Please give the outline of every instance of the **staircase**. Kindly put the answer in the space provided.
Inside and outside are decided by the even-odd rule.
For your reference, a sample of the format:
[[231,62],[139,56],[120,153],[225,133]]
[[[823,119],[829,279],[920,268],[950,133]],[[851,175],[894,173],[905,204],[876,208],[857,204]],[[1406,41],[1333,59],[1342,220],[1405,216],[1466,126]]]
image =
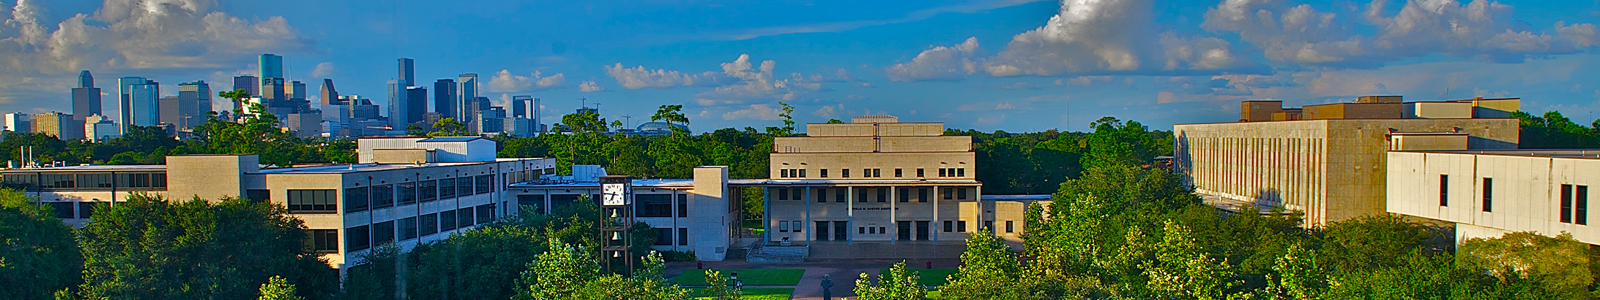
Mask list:
[[774,246],[766,245],[758,242],[752,244],[749,248],[746,257],[746,262],[773,263],[799,263],[804,262],[809,255],[809,250],[807,246]]

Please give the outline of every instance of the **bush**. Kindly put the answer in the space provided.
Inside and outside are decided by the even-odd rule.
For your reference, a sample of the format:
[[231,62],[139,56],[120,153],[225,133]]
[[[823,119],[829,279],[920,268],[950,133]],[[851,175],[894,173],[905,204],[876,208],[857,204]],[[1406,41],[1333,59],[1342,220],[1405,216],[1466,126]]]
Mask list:
[[696,261],[697,257],[693,250],[687,251],[678,251],[668,250],[666,251],[659,251],[664,258],[665,261],[674,262],[679,262]]

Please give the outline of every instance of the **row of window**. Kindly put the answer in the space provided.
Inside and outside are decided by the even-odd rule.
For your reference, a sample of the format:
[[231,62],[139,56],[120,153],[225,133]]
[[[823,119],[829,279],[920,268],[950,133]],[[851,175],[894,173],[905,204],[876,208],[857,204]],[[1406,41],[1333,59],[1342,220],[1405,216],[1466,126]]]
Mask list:
[[[779,178],[807,178],[807,169],[780,169]],[[965,177],[965,168],[939,168],[939,177]],[[861,178],[883,178],[882,169],[876,168],[865,168],[861,170]],[[851,169],[839,169],[839,178],[851,178]],[[830,174],[828,169],[818,169],[819,178],[829,178]],[[903,169],[893,169],[893,178],[905,177]],[[925,169],[917,168],[915,177],[925,177]]]
[[167,188],[167,178],[165,172],[119,173],[72,173],[52,172],[48,173],[34,172],[12,172],[3,174],[0,180],[7,184],[18,185],[28,188],[39,187],[37,188],[64,190],[106,190],[117,189],[134,190],[147,189],[159,190]]
[[[778,221],[778,232],[802,232],[803,225],[802,221]],[[966,232],[966,221],[962,220],[958,221],[947,220],[943,222],[943,232],[958,232],[962,233]],[[858,228],[858,234],[887,234],[886,227],[872,227],[864,226]],[[1004,222],[1005,230],[1006,233],[1015,233],[1014,221],[1009,220]],[[993,228],[993,221],[986,221],[986,228]],[[903,222],[912,222],[910,221],[900,221]],[[921,223],[926,221],[917,221]],[[925,227],[926,223],[921,225]]]
[[[635,217],[673,217],[673,204],[677,206],[677,217],[687,217],[688,207],[687,202],[688,194],[677,194],[675,199],[673,194],[635,194]],[[528,206],[537,214],[549,214],[553,211],[572,204],[577,200],[578,194],[555,194],[550,196],[550,207],[545,206],[545,195],[517,195],[517,203],[521,206]],[[598,195],[591,195],[591,199],[597,203],[600,198]]]
[[[1561,184],[1559,221],[1563,223],[1571,223],[1581,225],[1587,225],[1588,186],[1579,185]],[[1481,208],[1482,212],[1493,212],[1494,178],[1482,178]],[[1439,205],[1446,207],[1450,206],[1449,197],[1449,175],[1439,175]]]
[[[482,175],[474,177],[466,177],[376,185],[368,187],[345,188],[345,212],[350,213],[395,206],[422,203],[451,198],[494,192],[494,175]],[[290,210],[295,213],[296,196],[291,189],[290,200]],[[299,212],[334,212],[336,208],[329,206],[324,210]]]
[[[1481,209],[1484,212],[1493,212],[1493,178],[1482,178]],[[1440,175],[1439,198],[1439,206],[1449,207],[1449,175]]]
[[682,246],[687,246],[689,241],[688,236],[688,228],[676,228],[677,233],[676,240],[672,234],[673,228],[656,228],[658,235],[654,245],[661,246],[668,246],[673,245],[675,240],[677,245]]
[[[903,203],[915,201],[924,203],[931,199],[932,188],[919,188],[901,187],[897,194],[898,201]],[[870,199],[876,199],[876,202],[887,202],[889,195],[889,188],[856,188],[859,192],[856,202],[866,202]],[[775,200],[805,200],[804,188],[773,188],[776,194]],[[969,188],[943,187],[942,199],[949,200],[967,200]],[[830,197],[829,188],[816,188],[813,193],[816,203],[827,203]],[[834,202],[841,203],[846,202],[848,189],[844,188],[832,188]],[[874,193],[877,197],[868,197]]]
[[495,204],[486,204],[478,206],[427,214],[355,227],[347,228],[346,241],[347,252],[363,250],[382,244],[413,239],[460,228],[465,228],[480,224],[488,223],[495,220]]
[[87,219],[92,217],[94,211],[109,208],[109,202],[45,202],[50,205],[56,218],[65,219],[72,219],[76,218],[83,219]]

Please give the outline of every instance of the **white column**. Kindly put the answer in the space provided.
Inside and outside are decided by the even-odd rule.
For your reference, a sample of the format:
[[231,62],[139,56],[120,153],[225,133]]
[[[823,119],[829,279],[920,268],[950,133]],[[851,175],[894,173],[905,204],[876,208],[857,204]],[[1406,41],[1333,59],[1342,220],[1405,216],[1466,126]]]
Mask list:
[[[813,222],[811,218],[812,211],[811,206],[812,199],[811,194],[812,187],[804,187],[804,194],[806,196],[801,199],[805,202],[806,211],[805,209],[804,223],[800,224],[801,226],[791,229],[799,230],[799,228],[812,226]],[[808,230],[804,231],[801,231],[802,238],[807,242],[807,246],[811,242],[811,238],[814,233]]]
[[896,205],[898,201],[897,195],[897,188],[892,185],[888,187],[889,193],[889,200],[890,208],[889,212],[890,216],[890,220],[891,228],[896,228],[896,235],[891,238],[891,244],[895,244],[898,239],[898,232],[902,229],[898,227]]
[[[847,243],[853,245],[853,241],[856,236],[853,234],[848,233],[848,227],[857,225],[853,223],[853,203],[855,202],[854,195],[853,187],[846,187],[847,191],[846,204],[847,202],[847,226],[845,229],[845,233],[847,237]],[[835,229],[837,230],[837,226]]]
[[942,222],[939,218],[938,202],[937,191],[937,186],[933,186],[934,193],[930,193],[932,199],[928,199],[933,203],[932,208],[932,219],[930,227],[930,234],[935,242],[939,241],[939,236],[943,229]]

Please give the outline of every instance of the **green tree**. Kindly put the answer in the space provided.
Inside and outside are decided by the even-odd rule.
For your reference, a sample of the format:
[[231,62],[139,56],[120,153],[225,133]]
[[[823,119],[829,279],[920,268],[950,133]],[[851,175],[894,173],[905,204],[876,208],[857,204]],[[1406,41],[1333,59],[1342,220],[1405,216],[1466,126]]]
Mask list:
[[1428,228],[1421,224],[1409,222],[1397,216],[1385,214],[1364,216],[1354,219],[1333,223],[1324,230],[1318,257],[1320,264],[1344,272],[1349,272],[1391,265],[1409,253],[1420,251],[1440,252],[1445,249],[1424,243],[1437,235]]
[[906,271],[905,260],[897,263],[884,274],[880,274],[876,286],[871,280],[869,274],[861,273],[859,278],[856,282],[854,290],[860,300],[915,300],[926,299],[928,290],[919,283],[919,273]]
[[678,104],[674,104],[670,105],[663,105],[659,106],[657,112],[651,116],[651,121],[662,121],[667,123],[672,128],[676,128],[672,126],[675,122],[681,124],[689,124],[689,120],[681,111],[684,105]]
[[713,269],[705,269],[703,277],[709,286],[702,290],[702,294],[707,295],[708,300],[739,300],[742,296],[742,289],[734,284],[728,277]]
[[1280,299],[1316,299],[1325,292],[1328,287],[1328,273],[1326,269],[1317,264],[1314,250],[1308,249],[1299,244],[1294,244],[1277,261],[1273,269],[1274,274],[1269,275],[1267,293],[1270,297]]
[[426,136],[469,136],[473,134],[460,122],[454,118],[442,118],[432,124],[432,131],[427,133]]
[[1155,261],[1149,262],[1142,266],[1149,277],[1151,290],[1180,297],[1207,300],[1224,300],[1231,290],[1237,283],[1230,280],[1231,275],[1230,266],[1225,262],[1210,258],[1203,248],[1199,247],[1188,229],[1169,220],[1163,227],[1161,242],[1155,248]]
[[1526,112],[1519,111],[1511,114],[1511,117],[1520,119],[1520,140],[1517,147],[1525,149],[1582,148],[1591,148],[1600,147],[1600,133],[1596,131],[1600,126],[1600,120],[1597,120],[1587,127],[1572,121],[1557,111],[1549,111],[1540,116],[1530,114]]
[[234,103],[233,115],[235,118],[244,116],[244,111],[239,108],[245,107],[244,103],[244,99],[249,98],[252,96],[246,91],[242,89],[238,89],[230,91],[222,91],[217,95],[222,98],[229,99]]
[[1022,269],[1017,257],[1001,239],[989,231],[979,231],[971,233],[966,241],[966,250],[961,256],[962,263],[957,274],[950,277],[945,285],[938,287],[942,297],[949,299],[1033,299],[1019,296],[1032,294],[1014,285],[999,285],[994,283],[1003,282],[1020,283]]
[[796,109],[791,105],[785,102],[779,102],[781,112],[779,115],[783,120],[783,125],[781,133],[782,136],[790,136],[795,135],[795,129],[796,131],[795,123],[793,119],[793,111]]
[[71,228],[56,218],[50,206],[43,206],[27,198],[23,193],[9,189],[0,189],[0,281],[7,284],[0,284],[0,299],[49,299],[58,291],[67,290],[81,282],[83,260]]
[[1530,232],[1512,232],[1498,238],[1486,239],[1473,238],[1461,244],[1456,256],[1460,266],[1470,269],[1485,270],[1499,278],[1523,278],[1534,282],[1553,292],[1560,293],[1563,299],[1591,298],[1588,288],[1596,278],[1591,272],[1592,254],[1587,245],[1577,241],[1567,232],[1555,237],[1549,237]]
[[148,299],[203,298],[243,299],[257,297],[258,287],[274,275],[282,275],[307,295],[331,295],[338,282],[326,263],[306,247],[309,237],[301,220],[288,215],[284,208],[265,202],[250,202],[240,199],[223,199],[216,203],[198,199],[176,202],[136,193],[123,202],[95,214],[80,232],[85,265],[80,293],[84,298]]
[[536,262],[530,264],[517,283],[519,290],[513,299],[688,299],[688,291],[667,283],[662,277],[663,263],[659,255],[652,252],[642,260],[644,267],[631,278],[613,274],[607,275],[602,273],[600,264],[581,246],[576,247],[551,240],[552,246],[549,251],[539,255]]
[[304,298],[296,295],[296,287],[288,282],[280,276],[271,276],[267,283],[261,285],[260,290],[260,296],[257,300],[303,300]]

